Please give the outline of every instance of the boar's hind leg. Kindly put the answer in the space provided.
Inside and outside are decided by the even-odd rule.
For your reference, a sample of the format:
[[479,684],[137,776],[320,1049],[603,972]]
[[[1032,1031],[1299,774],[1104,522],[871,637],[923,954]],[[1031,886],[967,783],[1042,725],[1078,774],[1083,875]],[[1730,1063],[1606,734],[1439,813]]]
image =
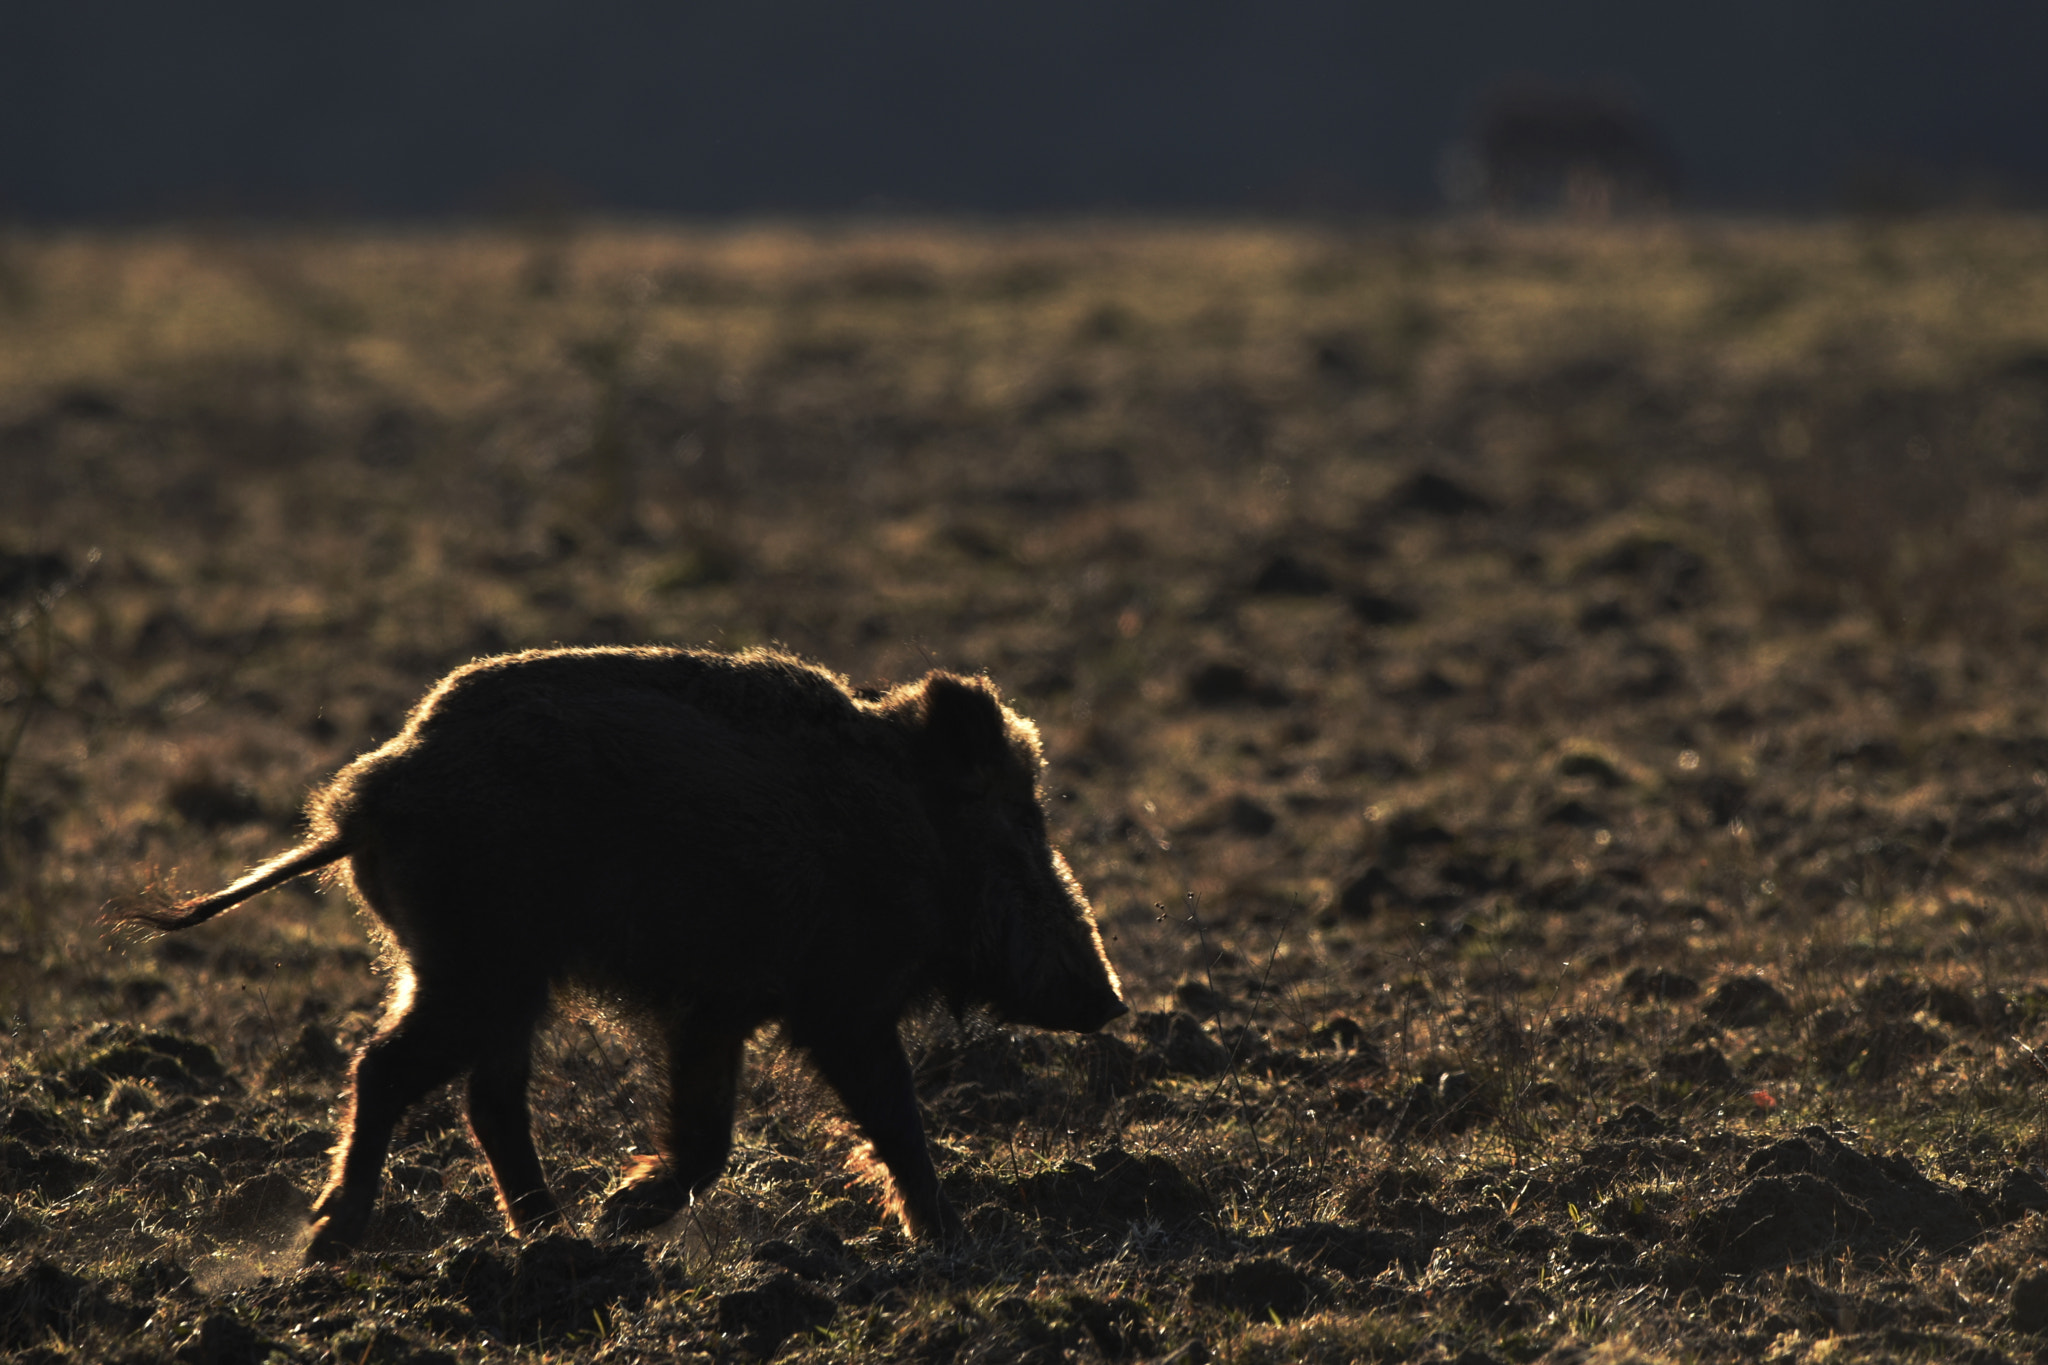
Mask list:
[[532,1136],[527,1091],[530,1076],[533,1018],[529,1019],[478,1061],[467,1085],[467,1112],[472,1136],[488,1161],[507,1222],[522,1237],[559,1222],[561,1212],[549,1192]]
[[305,1255],[310,1262],[343,1258],[359,1241],[370,1220],[391,1138],[404,1111],[428,1092],[464,1071],[482,1050],[479,1040],[497,1019],[473,998],[460,993],[438,994],[419,981],[406,1008],[360,1051],[351,1070],[353,1101],[330,1181],[311,1211],[314,1235]]
[[668,1031],[668,1110],[663,1147],[674,1180],[691,1195],[709,1187],[723,1172],[731,1150],[737,1088],[742,1068],[745,1038],[725,1032],[677,1026]]
[[651,1229],[670,1220],[722,1174],[730,1152],[736,1099],[746,1035],[674,1019],[663,1028],[667,1054],[668,1109],[661,1141],[662,1157],[636,1161],[624,1184],[608,1197],[598,1223],[599,1235],[610,1236]]
[[898,1210],[912,1237],[956,1242],[964,1234],[960,1220],[940,1187],[922,1127],[910,1068],[893,1021],[877,1020],[851,1026],[825,1026],[814,1031],[792,1029],[793,1040],[805,1049],[867,1137],[891,1178]]

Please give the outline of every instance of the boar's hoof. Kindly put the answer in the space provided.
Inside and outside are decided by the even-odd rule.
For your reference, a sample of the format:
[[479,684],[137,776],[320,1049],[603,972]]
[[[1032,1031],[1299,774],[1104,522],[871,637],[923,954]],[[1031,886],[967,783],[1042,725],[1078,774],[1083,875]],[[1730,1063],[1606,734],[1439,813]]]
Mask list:
[[567,1223],[559,1207],[545,1189],[508,1201],[501,1198],[501,1205],[515,1234],[522,1239],[530,1239],[564,1228]]
[[304,1254],[304,1262],[309,1265],[338,1263],[347,1259],[354,1249],[355,1237],[346,1237],[337,1232],[332,1217],[319,1219],[313,1226],[313,1237]]
[[950,1201],[941,1193],[930,1207],[921,1211],[913,1207],[906,1207],[904,1220],[908,1231],[915,1240],[946,1250],[957,1250],[967,1247],[971,1240],[964,1223]]
[[306,1264],[332,1263],[345,1260],[356,1248],[369,1224],[373,1208],[374,1190],[367,1198],[358,1190],[339,1185],[331,1189],[316,1202],[309,1216],[312,1237],[305,1253]]
[[599,1238],[610,1238],[652,1230],[668,1222],[691,1202],[691,1193],[685,1185],[671,1175],[663,1173],[635,1177],[607,1197],[594,1230]]

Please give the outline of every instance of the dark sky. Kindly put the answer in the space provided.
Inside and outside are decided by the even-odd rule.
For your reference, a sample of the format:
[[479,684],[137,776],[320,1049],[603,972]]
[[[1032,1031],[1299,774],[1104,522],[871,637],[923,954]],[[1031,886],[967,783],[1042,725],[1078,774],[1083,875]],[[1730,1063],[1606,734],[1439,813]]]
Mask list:
[[1687,202],[1707,207],[1826,208],[1875,169],[1945,191],[1982,189],[2034,203],[2048,196],[2048,5],[2036,0],[1725,0],[1710,7],[1621,0],[1451,0],[1401,5],[1309,0],[1047,0],[999,5],[977,0],[364,0],[325,8],[273,0],[0,0],[0,218],[129,220],[198,211],[425,216],[542,206],[658,212],[1423,209],[1440,203],[1436,168],[1491,89],[1527,78],[1627,92],[1680,159]]

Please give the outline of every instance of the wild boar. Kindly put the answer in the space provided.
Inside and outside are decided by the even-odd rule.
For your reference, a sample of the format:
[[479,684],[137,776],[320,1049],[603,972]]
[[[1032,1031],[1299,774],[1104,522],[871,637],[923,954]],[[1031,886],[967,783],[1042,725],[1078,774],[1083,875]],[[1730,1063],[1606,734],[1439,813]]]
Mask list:
[[532,1034],[557,991],[597,998],[642,1024],[665,1048],[668,1100],[658,1158],[644,1158],[605,1204],[597,1226],[604,1235],[659,1226],[717,1179],[728,1158],[744,1042],[773,1020],[836,1092],[888,1171],[893,1203],[913,1237],[953,1238],[961,1229],[931,1162],[897,1025],[920,1002],[991,1008],[1001,1019],[1055,1030],[1092,1031],[1126,1012],[1087,900],[1048,836],[1037,787],[1042,761],[1038,732],[984,680],[937,672],[885,693],[855,693],[841,677],[780,652],[715,653],[647,647],[539,650],[480,660],[449,674],[411,712],[397,737],[352,762],[309,800],[307,840],[217,893],[174,903],[159,894],[118,907],[122,918],[180,931],[300,875],[326,867],[372,915],[392,978],[383,1021],[351,1065],[351,1106],[326,1187],[312,1208],[309,1261],[343,1258],[366,1232],[394,1130],[406,1108],[441,1084],[466,1074],[466,1115],[512,1229],[523,1236],[561,1221],[532,1140],[527,1100]]

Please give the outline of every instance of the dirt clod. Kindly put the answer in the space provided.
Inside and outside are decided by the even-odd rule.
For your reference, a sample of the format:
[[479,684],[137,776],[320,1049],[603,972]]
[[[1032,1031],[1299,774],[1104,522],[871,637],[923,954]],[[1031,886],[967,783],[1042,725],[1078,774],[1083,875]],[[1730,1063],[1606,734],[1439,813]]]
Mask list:
[[643,1304],[656,1285],[643,1247],[631,1242],[602,1246],[564,1235],[550,1235],[522,1245],[511,1259],[479,1243],[449,1255],[441,1270],[442,1280],[475,1317],[514,1339],[569,1337],[602,1329],[619,1309],[630,1311]]
[[771,1356],[793,1335],[818,1329],[830,1323],[838,1311],[833,1299],[809,1286],[792,1273],[773,1275],[757,1286],[720,1295],[717,1300],[716,1319],[720,1332],[739,1341],[743,1348],[761,1357]]
[[1948,1250],[1968,1243],[1981,1230],[1977,1218],[1959,1195],[1929,1180],[1901,1156],[1869,1157],[1822,1127],[1812,1126],[1752,1153],[1742,1167],[1746,1182],[1737,1193],[1705,1209],[1694,1221],[1690,1239],[1726,1274],[1740,1274],[1773,1264],[1792,1264],[1836,1249],[1881,1250],[1909,1241],[1933,1249]]
[[1638,967],[1630,970],[1622,981],[1622,990],[1630,999],[1638,1001],[1655,1000],[1666,1001],[1691,999],[1700,994],[1700,983],[1688,974],[1663,968]]
[[1389,512],[1444,517],[1452,517],[1489,511],[1494,506],[1490,500],[1449,476],[1435,471],[1423,470],[1413,474],[1391,491],[1384,504]]
[[1731,1028],[1758,1027],[1790,1013],[1791,1004],[1782,991],[1762,976],[1737,976],[1724,980],[1714,988],[1701,1012],[1714,1023]]
[[1190,1294],[1196,1301],[1245,1312],[1255,1317],[1295,1317],[1306,1311],[1320,1289],[1316,1279],[1278,1257],[1246,1258],[1218,1268],[1199,1270],[1189,1280]]
[[1333,585],[1331,577],[1321,566],[1282,552],[1267,560],[1251,581],[1251,590],[1259,594],[1312,597],[1331,592]]
[[1284,707],[1288,701],[1286,693],[1277,685],[1241,665],[1228,662],[1211,662],[1201,666],[1188,675],[1186,686],[1189,699],[1197,706],[1207,708],[1224,708],[1246,706],[1269,708]]
[[1219,1076],[1231,1065],[1231,1051],[1208,1033],[1200,1019],[1184,1011],[1140,1013],[1132,1029],[1149,1044],[1141,1060],[1156,1073],[1167,1073],[1203,1078]]
[[1167,1227],[1184,1227],[1209,1217],[1212,1200],[1171,1161],[1163,1156],[1109,1149],[1086,1161],[1068,1160],[1052,1170],[1025,1178],[1016,1185],[1022,1201],[1037,1214],[1067,1225],[1117,1231],[1151,1220]]
[[2036,1270],[2022,1275],[2014,1282],[2009,1299],[2011,1324],[2015,1330],[2030,1333],[2048,1332],[2048,1271]]

